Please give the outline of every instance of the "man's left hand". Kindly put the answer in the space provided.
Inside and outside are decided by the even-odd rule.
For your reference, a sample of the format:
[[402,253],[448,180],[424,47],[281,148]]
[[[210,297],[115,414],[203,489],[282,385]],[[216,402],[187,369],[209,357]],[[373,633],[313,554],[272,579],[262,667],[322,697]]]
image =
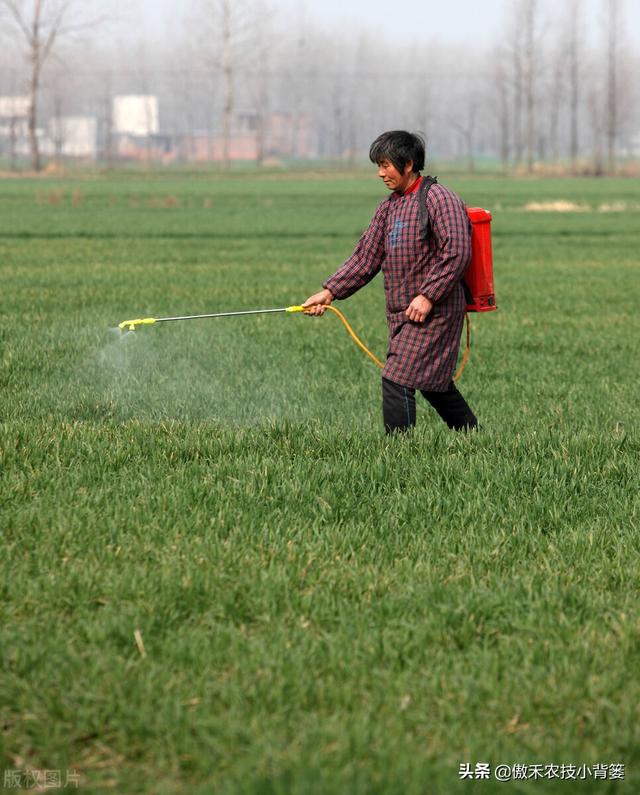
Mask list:
[[422,295],[417,295],[409,305],[405,313],[408,318],[412,321],[418,323],[423,323],[433,308],[433,304],[429,299]]

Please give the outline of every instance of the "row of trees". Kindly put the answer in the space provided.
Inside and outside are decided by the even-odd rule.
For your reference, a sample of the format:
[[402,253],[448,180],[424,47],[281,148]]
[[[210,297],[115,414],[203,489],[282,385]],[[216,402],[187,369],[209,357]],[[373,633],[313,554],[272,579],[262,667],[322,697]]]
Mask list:
[[[85,0],[0,0],[0,24],[5,33],[0,94],[29,92],[29,134],[33,169],[42,167],[36,131],[39,118],[56,113],[90,113],[100,118],[108,142],[110,97],[115,93],[153,93],[160,97],[162,131],[177,137],[197,130],[217,130],[224,140],[223,161],[228,164],[233,117],[239,112],[251,113],[255,121],[259,140],[271,111],[311,120],[319,155],[353,160],[366,154],[369,142],[381,129],[404,127],[425,132],[433,157],[464,157],[472,170],[480,157],[499,158],[503,166],[532,171],[541,163],[566,165],[573,170],[615,171],[621,155],[633,154],[640,145],[640,92],[632,79],[640,63],[625,41],[623,0],[601,0],[597,22],[587,19],[584,0],[561,0],[552,9],[548,0],[513,0],[505,5],[504,29],[497,45],[489,50],[455,47],[435,38],[399,48],[393,40],[382,40],[366,28],[345,31],[321,29],[302,14],[284,19],[263,0],[191,0],[170,41],[118,45],[112,35],[119,22],[99,16],[104,4]],[[290,156],[296,157],[296,136],[292,133]]]
[[493,97],[496,107],[502,161],[525,162],[528,171],[532,170],[536,160],[558,162],[564,154],[575,171],[581,154],[590,151],[596,171],[615,170],[618,150],[622,146],[629,151],[634,145],[634,135],[639,134],[638,95],[631,80],[640,63],[626,50],[622,0],[602,0],[598,30],[601,46],[590,52],[586,45],[587,20],[583,0],[565,0],[552,25],[543,12],[542,0],[520,0],[513,7],[506,24],[505,43],[497,51]]

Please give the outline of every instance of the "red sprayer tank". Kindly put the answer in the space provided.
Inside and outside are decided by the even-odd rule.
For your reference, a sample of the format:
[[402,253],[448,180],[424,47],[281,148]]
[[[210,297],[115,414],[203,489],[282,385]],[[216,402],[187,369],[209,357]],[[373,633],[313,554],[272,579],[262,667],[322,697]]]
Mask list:
[[464,275],[464,280],[468,288],[471,296],[466,308],[468,312],[483,312],[497,309],[493,281],[491,234],[491,212],[481,208],[467,208],[467,213],[472,225],[472,253],[471,262]]

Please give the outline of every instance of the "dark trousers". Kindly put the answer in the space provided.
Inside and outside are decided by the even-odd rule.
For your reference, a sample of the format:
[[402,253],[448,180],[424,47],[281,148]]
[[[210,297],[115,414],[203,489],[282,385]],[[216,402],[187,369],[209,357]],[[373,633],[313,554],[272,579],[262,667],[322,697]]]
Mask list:
[[[397,431],[405,431],[416,424],[416,413],[415,390],[382,378],[383,408],[384,427],[387,434]],[[477,419],[452,380],[445,392],[422,391],[420,392],[452,430],[468,430],[478,427]]]

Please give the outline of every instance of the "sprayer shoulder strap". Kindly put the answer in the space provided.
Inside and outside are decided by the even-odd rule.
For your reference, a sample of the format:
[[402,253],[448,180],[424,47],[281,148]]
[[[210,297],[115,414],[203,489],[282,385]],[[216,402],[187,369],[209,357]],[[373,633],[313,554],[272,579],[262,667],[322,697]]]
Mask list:
[[430,230],[430,220],[426,205],[427,195],[432,185],[437,183],[437,177],[424,176],[418,188],[417,194],[421,235],[422,240],[427,240]]
[[[422,240],[427,240],[430,232],[430,220],[426,204],[427,194],[433,184],[437,184],[437,177],[428,176],[423,178],[417,192],[418,199],[420,227]],[[473,303],[472,292],[463,277],[462,282],[465,295],[465,299],[468,304]]]

